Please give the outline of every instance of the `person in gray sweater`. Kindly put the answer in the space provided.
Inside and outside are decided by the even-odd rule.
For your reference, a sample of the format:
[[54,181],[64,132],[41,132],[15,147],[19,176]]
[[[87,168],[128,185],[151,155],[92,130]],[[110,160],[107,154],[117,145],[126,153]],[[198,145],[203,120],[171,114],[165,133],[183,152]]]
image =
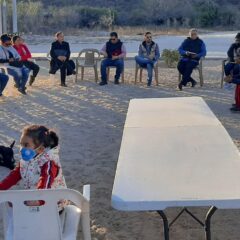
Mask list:
[[12,45],[11,39],[7,34],[3,34],[0,38],[1,39],[0,52],[0,63],[4,65],[6,68],[9,75],[13,76],[15,83],[15,85],[20,93],[25,94],[26,94],[26,85],[29,75],[29,69],[25,67],[21,61],[20,62],[21,57],[20,56],[16,50]]

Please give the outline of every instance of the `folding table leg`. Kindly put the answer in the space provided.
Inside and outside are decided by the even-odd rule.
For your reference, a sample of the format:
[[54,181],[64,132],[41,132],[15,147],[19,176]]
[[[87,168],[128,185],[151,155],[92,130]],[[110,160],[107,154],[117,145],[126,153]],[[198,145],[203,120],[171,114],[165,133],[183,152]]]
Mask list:
[[167,217],[164,212],[165,211],[158,211],[159,215],[162,217],[164,228],[164,238],[165,240],[169,240],[169,226]]
[[212,206],[209,210],[206,216],[205,221],[205,239],[207,240],[211,240],[211,218],[217,209],[215,206]]

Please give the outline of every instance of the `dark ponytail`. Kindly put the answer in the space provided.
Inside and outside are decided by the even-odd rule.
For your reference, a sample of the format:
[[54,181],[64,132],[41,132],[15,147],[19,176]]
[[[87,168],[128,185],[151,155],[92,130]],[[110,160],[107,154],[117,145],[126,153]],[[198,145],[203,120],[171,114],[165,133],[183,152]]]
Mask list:
[[33,139],[34,144],[37,146],[42,145],[46,148],[48,147],[51,148],[58,146],[59,142],[59,138],[55,131],[52,130],[47,128],[47,127],[40,125],[32,125],[25,127],[23,131],[23,135],[25,135]]
[[52,130],[48,130],[48,131],[47,135],[48,133],[47,142],[48,147],[53,148],[57,146],[58,146],[59,141],[59,137],[57,136],[56,132],[55,132]]

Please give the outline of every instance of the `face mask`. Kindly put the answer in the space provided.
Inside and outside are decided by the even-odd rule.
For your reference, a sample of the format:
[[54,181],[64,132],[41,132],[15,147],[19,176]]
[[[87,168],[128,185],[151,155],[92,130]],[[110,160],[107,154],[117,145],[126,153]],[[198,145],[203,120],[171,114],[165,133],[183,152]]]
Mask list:
[[22,160],[26,161],[30,161],[31,160],[37,155],[37,153],[34,149],[26,148],[21,148],[20,152],[21,154]]

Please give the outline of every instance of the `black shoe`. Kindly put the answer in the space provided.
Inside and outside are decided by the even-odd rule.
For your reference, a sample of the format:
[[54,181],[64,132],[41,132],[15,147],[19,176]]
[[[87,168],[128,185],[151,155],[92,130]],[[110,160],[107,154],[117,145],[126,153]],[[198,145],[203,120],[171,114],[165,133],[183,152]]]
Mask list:
[[235,106],[235,107],[230,108],[231,111],[234,112],[240,112],[240,108]]
[[34,81],[35,81],[35,77],[34,76],[30,76],[29,84],[31,87]]
[[181,92],[182,90],[182,85],[183,87],[182,83],[180,83],[178,84],[178,88]]
[[119,80],[115,79],[114,84],[119,84]]
[[198,83],[194,80],[190,83],[192,83],[192,88],[194,88],[197,84]]
[[236,107],[236,104],[232,104],[232,107]]
[[104,81],[101,81],[99,84],[101,86],[109,84],[108,83]]
[[26,95],[27,94],[25,90],[26,89],[18,88],[18,89],[18,90],[21,94]]
[[63,87],[67,87],[68,86],[64,83],[61,83],[62,88]]

